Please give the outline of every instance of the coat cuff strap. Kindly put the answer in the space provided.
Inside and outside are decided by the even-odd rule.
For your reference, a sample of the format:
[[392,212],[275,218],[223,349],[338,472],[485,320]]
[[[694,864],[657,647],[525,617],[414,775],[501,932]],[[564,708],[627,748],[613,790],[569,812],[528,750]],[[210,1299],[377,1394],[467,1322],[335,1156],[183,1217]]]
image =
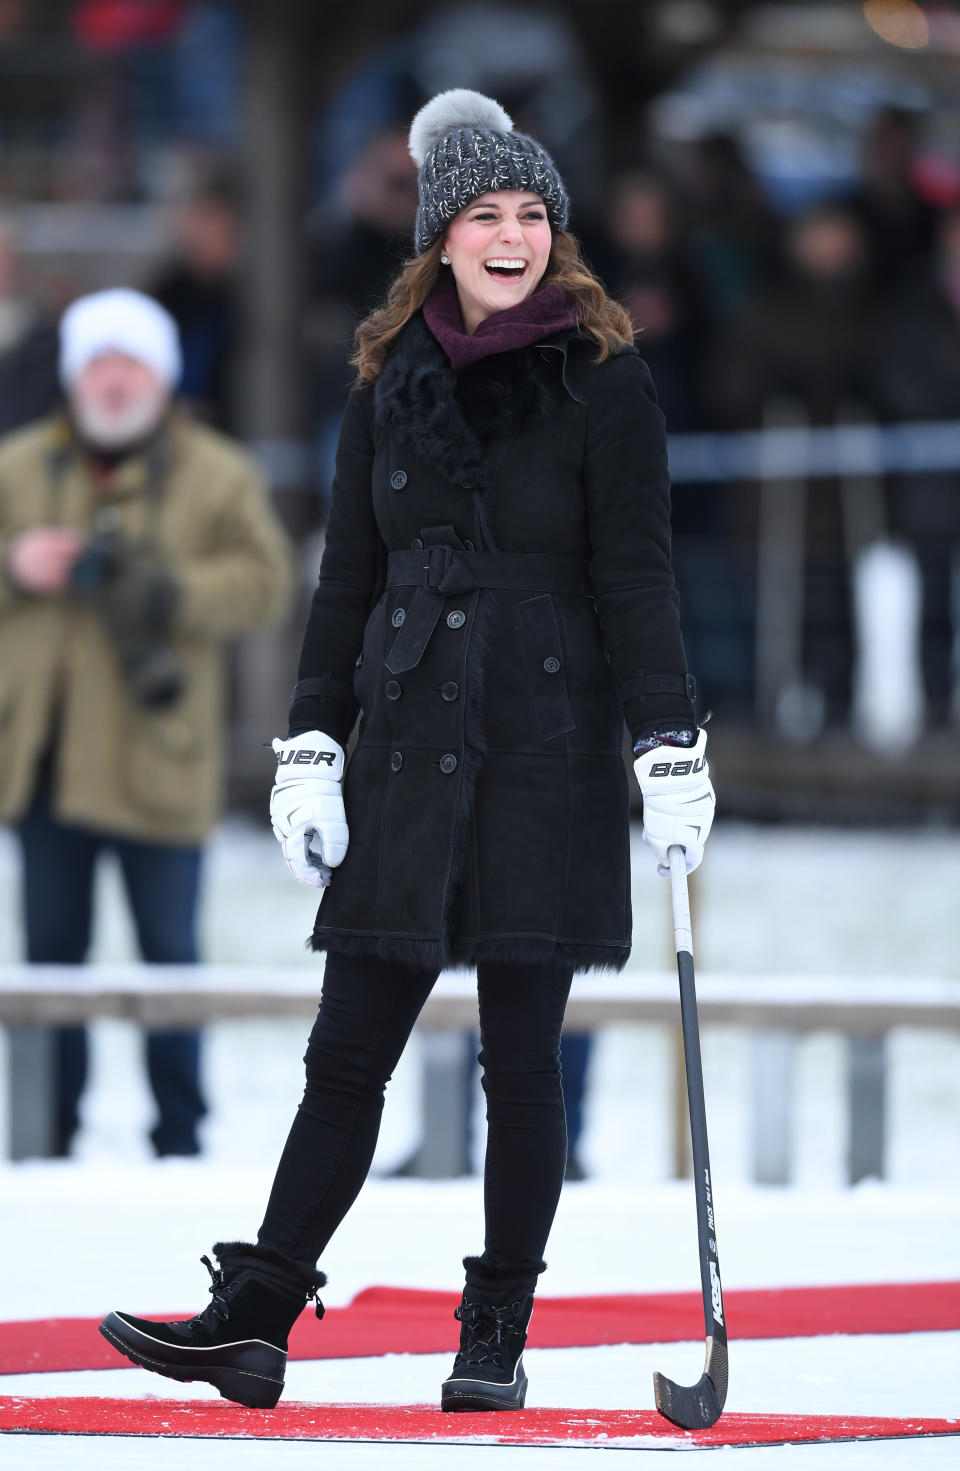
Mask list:
[[291,696],[291,703],[304,698],[324,698],[337,700],[346,704],[353,704],[355,697],[352,687],[326,674],[297,681]]
[[697,696],[697,687],[695,677],[688,673],[681,675],[659,674],[650,674],[640,669],[636,675],[617,686],[617,696],[622,707],[631,699],[645,699],[648,695],[667,694],[677,694],[685,697],[693,703]]

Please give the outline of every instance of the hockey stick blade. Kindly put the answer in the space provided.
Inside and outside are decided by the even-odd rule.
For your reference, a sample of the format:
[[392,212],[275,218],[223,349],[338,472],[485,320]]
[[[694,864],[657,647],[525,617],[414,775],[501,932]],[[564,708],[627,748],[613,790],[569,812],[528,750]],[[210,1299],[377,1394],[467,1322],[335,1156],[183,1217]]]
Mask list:
[[728,1387],[727,1335],[719,1267],[708,1145],[694,971],[692,935],[684,849],[674,844],[668,849],[680,994],[684,1061],[686,1073],[697,1218],[698,1250],[704,1309],[706,1359],[703,1376],[691,1387],[676,1384],[660,1372],[654,1372],[655,1404],[664,1418],[683,1429],[705,1429],[714,1425],[723,1413]]
[[679,1385],[658,1371],[653,1372],[656,1409],[670,1422],[684,1429],[706,1429],[714,1425],[722,1414],[726,1398],[728,1365],[726,1345],[708,1339],[705,1372],[698,1383],[690,1387]]

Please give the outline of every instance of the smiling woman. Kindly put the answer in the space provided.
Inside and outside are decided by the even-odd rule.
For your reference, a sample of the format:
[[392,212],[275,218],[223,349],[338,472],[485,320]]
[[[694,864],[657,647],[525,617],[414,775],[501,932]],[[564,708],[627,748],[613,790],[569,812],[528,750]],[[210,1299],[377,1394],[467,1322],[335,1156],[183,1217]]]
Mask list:
[[[204,1377],[240,1403],[274,1405],[282,1389],[287,1330],[322,1279],[315,1265],[363,1185],[376,1143],[385,1086],[442,967],[476,967],[487,1114],[484,1253],[466,1257],[459,1354],[440,1392],[443,1410],[520,1409],[527,1389],[521,1354],[568,1152],[558,1048],[573,972],[624,966],[631,948],[629,795],[621,748],[624,716],[637,745],[639,778],[652,781],[645,836],[661,863],[671,843],[685,847],[688,870],[699,864],[714,802],[684,657],[669,552],[669,488],[663,418],[627,318],[585,266],[567,226],[569,201],[555,162],[490,99],[459,90],[432,99],[413,121],[410,149],[419,167],[415,259],[403,268],[385,304],[357,328],[357,383],[344,416],[323,562],[310,613],[270,812],[290,870],[322,893],[311,945],[327,954],[320,1009],[306,1055],[307,1081],[256,1243],[221,1243],[212,1309],[189,1323],[162,1328],[113,1314],[103,1330],[129,1358],[177,1378]],[[359,733],[348,763],[345,752],[358,715]]]
[[445,235],[442,263],[449,264],[455,279],[465,330],[471,335],[486,317],[522,302],[535,291],[546,271],[554,238],[542,199],[538,195],[509,190],[486,193],[456,216]]

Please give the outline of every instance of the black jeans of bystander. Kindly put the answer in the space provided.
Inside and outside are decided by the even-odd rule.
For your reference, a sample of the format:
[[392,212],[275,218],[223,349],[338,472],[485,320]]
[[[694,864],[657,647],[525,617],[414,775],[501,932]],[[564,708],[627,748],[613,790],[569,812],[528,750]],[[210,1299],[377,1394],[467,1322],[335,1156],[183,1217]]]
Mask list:
[[[201,847],[135,840],[63,822],[53,813],[51,789],[51,763],[44,761],[33,801],[16,828],[22,851],[23,912],[27,958],[33,964],[81,965],[87,960],[93,922],[95,874],[102,854],[110,850],[118,860],[143,960],[156,964],[192,964],[197,962],[196,921],[202,864]],[[150,1134],[157,1155],[196,1155],[199,1151],[197,1128],[207,1109],[201,1085],[201,1033],[191,1028],[148,1029],[145,1038],[147,1070],[159,1117]],[[55,1153],[67,1154],[80,1122],[80,1103],[88,1074],[88,1037],[84,1026],[55,1028]]]
[[[319,1011],[306,1052],[306,1088],[281,1158],[258,1239],[261,1245],[314,1265],[357,1196],[368,1173],[377,1140],[386,1086],[438,974],[371,957],[328,954]],[[484,1180],[485,1252],[489,1260],[537,1271],[551,1227],[563,1182],[567,1143],[559,1058],[561,1025],[573,974],[568,968],[481,960],[478,969],[481,1052],[488,1127]]]

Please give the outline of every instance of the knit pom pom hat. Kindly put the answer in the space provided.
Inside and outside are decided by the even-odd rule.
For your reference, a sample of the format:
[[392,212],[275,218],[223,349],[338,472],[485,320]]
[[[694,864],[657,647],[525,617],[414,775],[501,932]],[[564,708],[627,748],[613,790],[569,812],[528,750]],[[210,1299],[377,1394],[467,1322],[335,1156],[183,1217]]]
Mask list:
[[419,205],[415,228],[416,254],[422,254],[440,237],[451,220],[472,201],[488,191],[505,190],[530,191],[541,196],[553,230],[565,230],[569,215],[569,197],[552,157],[535,139],[515,131],[512,119],[498,103],[480,93],[466,89],[455,89],[435,95],[415,116],[409,134],[409,150],[418,168]]

